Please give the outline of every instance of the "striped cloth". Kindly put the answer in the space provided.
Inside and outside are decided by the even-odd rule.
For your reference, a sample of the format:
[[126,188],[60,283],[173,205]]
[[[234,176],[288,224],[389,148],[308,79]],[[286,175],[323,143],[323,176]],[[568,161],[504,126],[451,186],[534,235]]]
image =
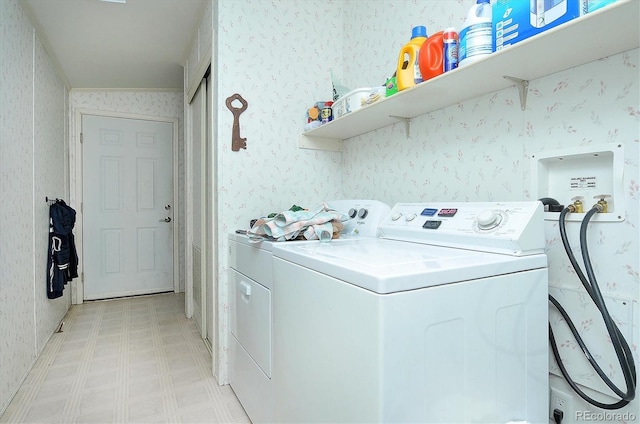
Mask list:
[[297,238],[302,234],[305,239],[310,240],[330,241],[333,234],[333,228],[332,221],[338,221],[342,222],[350,219],[346,215],[331,209],[324,205],[315,211],[302,210],[300,211],[285,211],[278,214],[272,218],[262,218],[256,221],[253,227],[247,231],[247,235],[254,241],[261,241],[265,239],[279,241],[293,240]]

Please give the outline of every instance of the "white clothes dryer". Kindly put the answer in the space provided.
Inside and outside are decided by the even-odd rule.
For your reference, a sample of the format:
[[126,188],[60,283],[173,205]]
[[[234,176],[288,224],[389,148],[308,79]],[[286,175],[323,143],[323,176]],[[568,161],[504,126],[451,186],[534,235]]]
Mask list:
[[[272,274],[272,247],[279,244],[321,243],[317,241],[297,241],[277,242],[265,240],[256,243],[240,232],[229,234],[229,291],[230,303],[229,307],[230,321],[229,336],[230,344],[229,367],[230,385],[253,423],[274,423],[273,409],[274,407],[272,363],[272,297],[276,287]],[[328,243],[331,243],[376,236],[379,224],[389,213],[390,207],[382,202],[371,200],[350,199],[329,201],[327,206],[349,216],[339,238]]]
[[274,280],[277,287],[273,299],[273,374],[276,422],[389,423],[395,422],[446,423],[503,423],[511,421],[547,422],[548,406],[547,291],[547,259],[544,253],[543,211],[540,202],[494,203],[453,203],[397,204],[380,226],[381,237],[350,240],[340,243],[292,245],[273,245]]

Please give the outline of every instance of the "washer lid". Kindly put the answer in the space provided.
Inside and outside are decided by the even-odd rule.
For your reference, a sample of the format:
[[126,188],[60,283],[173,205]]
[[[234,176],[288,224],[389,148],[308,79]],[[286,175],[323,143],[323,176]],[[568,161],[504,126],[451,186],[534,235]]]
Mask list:
[[[253,239],[245,234],[233,232],[235,233],[229,233],[229,240],[258,249],[264,250],[268,252],[272,252],[274,246],[279,245],[304,244],[317,244],[321,242],[318,240],[299,240],[277,241],[266,239]],[[345,241],[351,241],[366,237],[367,236],[344,234],[339,237],[341,238],[331,240],[330,243],[341,243]]]
[[344,240],[340,243],[322,243],[290,245],[276,244],[273,248],[273,256],[283,259],[374,292],[384,294],[435,286],[547,267],[546,255],[542,254],[522,257],[406,242],[375,238]]
[[245,234],[239,233],[229,233],[229,240],[232,241],[251,246],[255,248],[262,249],[270,252],[272,251],[272,247],[275,242],[266,239],[259,241],[253,241]]

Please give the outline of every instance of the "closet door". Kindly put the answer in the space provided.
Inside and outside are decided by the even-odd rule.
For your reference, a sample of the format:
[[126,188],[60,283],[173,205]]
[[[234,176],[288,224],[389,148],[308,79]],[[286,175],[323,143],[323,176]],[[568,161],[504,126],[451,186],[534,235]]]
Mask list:
[[191,189],[188,194],[191,213],[188,224],[190,237],[186,244],[190,247],[193,318],[200,331],[204,339],[207,333],[206,307],[207,291],[207,277],[206,270],[208,258],[207,250],[206,217],[205,209],[206,205],[205,191],[206,187],[206,140],[207,135],[206,102],[207,92],[206,80],[203,79],[198,90],[190,103],[191,111],[191,124],[190,157],[189,162]]
[[217,265],[218,257],[214,247],[217,242],[214,217],[216,216],[215,172],[215,149],[212,128],[212,113],[213,103],[212,92],[213,94],[211,75],[209,74],[206,79],[207,87],[205,120],[207,129],[206,134],[205,162],[206,174],[205,184],[206,188],[205,193],[206,204],[205,211],[206,232],[208,236],[207,245],[209,261],[206,274],[207,274],[205,296],[206,335],[205,339],[215,353],[215,321],[217,293],[215,281],[217,281]]

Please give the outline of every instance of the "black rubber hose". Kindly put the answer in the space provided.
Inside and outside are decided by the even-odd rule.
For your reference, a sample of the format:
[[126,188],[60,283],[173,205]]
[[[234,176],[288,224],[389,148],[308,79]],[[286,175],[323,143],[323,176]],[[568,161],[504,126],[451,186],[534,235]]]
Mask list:
[[589,403],[602,409],[610,410],[619,409],[629,404],[630,401],[625,400],[621,400],[613,404],[606,404],[598,401],[590,397],[582,391],[572,379],[568,373],[560,357],[552,329],[549,323],[549,339],[553,354],[562,374],[572,389],[582,398]]
[[592,208],[583,219],[580,231],[580,242],[582,249],[582,254],[589,280],[583,273],[571,250],[566,234],[565,219],[570,209],[566,208],[560,213],[559,224],[562,241],[570,261],[583,285],[600,311],[610,336],[624,376],[627,391],[623,392],[606,376],[589,351],[566,312],[553,296],[549,295],[549,300],[556,307],[567,323],[571,331],[586,357],[594,369],[607,385],[621,400],[612,404],[601,403],[585,394],[570,377],[561,359],[550,323],[549,325],[549,339],[554,357],[564,377],[575,392],[586,401],[602,409],[620,409],[626,405],[635,398],[636,378],[635,366],[631,351],[627,343],[616,324],[612,320],[598,286],[588,253],[586,235],[588,223],[593,215],[598,212],[598,208]]
[[[583,285],[596,306],[600,311],[610,336],[624,375],[626,383],[628,375],[625,372],[625,366],[622,364],[629,364],[628,358],[631,353],[627,343],[607,311],[605,302],[602,296],[596,281],[588,254],[586,239],[586,233],[588,224],[593,215],[599,211],[593,207],[584,217],[580,230],[580,242],[582,249],[583,258],[589,279],[584,275],[570,247],[566,233],[566,215],[569,211],[568,207],[561,212],[559,224],[562,241],[570,261]],[[616,395],[624,399],[629,399],[629,389],[626,393],[620,390],[604,373],[595,361],[590,360],[591,365],[601,378]],[[590,353],[579,337],[578,333],[575,329],[570,321],[568,314],[563,314],[570,328],[573,327],[572,333],[581,347],[587,358],[592,358]],[[621,360],[621,354],[620,350],[621,346],[624,351],[625,360]],[[635,383],[633,387],[631,400],[635,395]],[[629,370],[635,376],[635,369],[632,364],[633,371]],[[634,361],[631,357],[631,365]]]
[[[548,298],[565,320],[570,330],[584,354],[594,369],[598,374],[613,391],[617,393],[619,390],[597,363],[587,347],[584,341],[566,311],[556,299],[551,294]],[[618,395],[622,397],[622,393]]]
[[587,227],[591,217],[600,211],[596,208],[592,208],[586,215],[582,222],[580,232],[580,242],[584,264],[588,279],[590,281],[593,295],[597,299],[596,304],[601,313],[604,322],[611,337],[613,346],[616,352],[625,380],[627,391],[623,396],[617,393],[621,397],[626,400],[630,400],[634,399],[636,382],[635,367],[632,355],[628,345],[625,339],[611,317],[607,309],[606,304],[598,286],[588,252],[587,235]]
[[568,257],[577,275],[590,296],[595,303],[595,300],[590,286],[575,257],[571,248],[569,244],[568,238],[566,234],[566,229],[565,222],[566,216],[569,211],[569,208],[565,208],[561,213],[559,219],[559,228],[562,242]]

